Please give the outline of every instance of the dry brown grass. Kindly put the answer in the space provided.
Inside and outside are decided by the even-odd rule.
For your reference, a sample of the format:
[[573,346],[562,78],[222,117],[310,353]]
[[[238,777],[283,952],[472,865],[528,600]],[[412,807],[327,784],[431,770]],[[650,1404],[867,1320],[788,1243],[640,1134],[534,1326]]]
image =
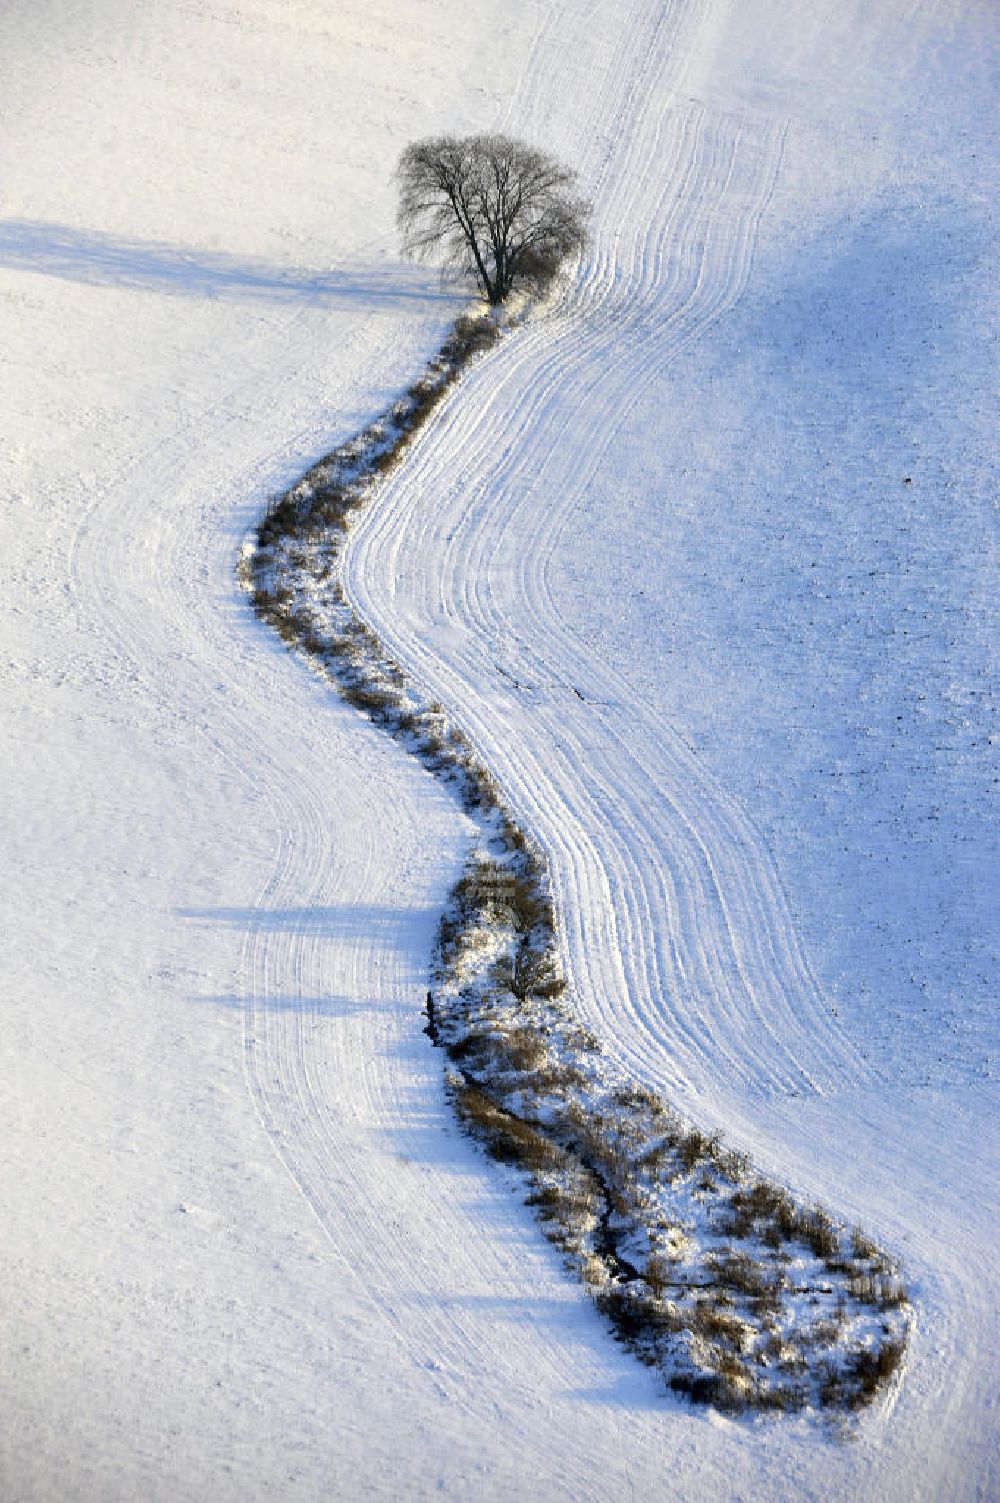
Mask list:
[[498,1055],[504,1068],[524,1074],[539,1072],[548,1066],[548,1050],[544,1042],[535,1031],[527,1027],[517,1027],[503,1034],[499,1040]]
[[705,1259],[705,1265],[718,1285],[723,1288],[738,1291],[757,1300],[778,1301],[784,1281],[783,1273],[767,1266],[748,1252],[727,1247],[712,1253]]
[[820,1402],[825,1406],[856,1410],[871,1404],[880,1391],[889,1383],[901,1365],[905,1351],[905,1343],[901,1340],[885,1340],[878,1348],[857,1347],[842,1368],[828,1367],[820,1389]]
[[376,721],[385,721],[390,717],[398,702],[397,694],[388,687],[361,681],[361,682],[341,684],[341,693],[348,702]]
[[458,1116],[463,1123],[483,1144],[490,1156],[500,1162],[518,1166],[532,1173],[558,1168],[566,1158],[565,1153],[558,1149],[539,1128],[500,1106],[479,1087],[464,1080],[453,1087],[453,1097]]
[[681,1161],[686,1171],[690,1172],[699,1163],[704,1160],[713,1161],[719,1151],[720,1143],[717,1135],[707,1135],[697,1130],[692,1130],[684,1134],[677,1145],[677,1150]]
[[851,1296],[862,1303],[885,1309],[901,1307],[908,1303],[908,1296],[905,1287],[897,1278],[884,1275],[860,1274],[851,1278],[848,1286]]

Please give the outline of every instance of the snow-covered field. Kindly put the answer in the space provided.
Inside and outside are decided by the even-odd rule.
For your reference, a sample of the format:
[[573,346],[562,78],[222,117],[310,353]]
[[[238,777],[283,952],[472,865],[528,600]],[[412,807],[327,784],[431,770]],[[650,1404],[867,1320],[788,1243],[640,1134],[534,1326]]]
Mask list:
[[[996,1493],[996,984],[998,936],[996,449],[996,115],[1000,22],[987,0],[598,0],[597,4],[325,0],[9,0],[0,13],[0,420],[4,1027],[0,1036],[0,1498],[360,1498],[985,1498]],[[466,824],[434,780],[329,693],[252,618],[232,578],[239,541],[268,497],[407,384],[461,303],[395,254],[391,168],[409,138],[498,123],[575,162],[595,203],[594,246],[564,296],[465,377],[358,532],[347,559],[351,597],[418,681],[457,714],[550,854],[576,997],[612,1056],[792,1185],[862,1223],[905,1259],[917,1323],[899,1388],[845,1443],[804,1421],[745,1424],[685,1408],[615,1346],[522,1207],[452,1124],[421,1012],[436,917],[462,860]]]

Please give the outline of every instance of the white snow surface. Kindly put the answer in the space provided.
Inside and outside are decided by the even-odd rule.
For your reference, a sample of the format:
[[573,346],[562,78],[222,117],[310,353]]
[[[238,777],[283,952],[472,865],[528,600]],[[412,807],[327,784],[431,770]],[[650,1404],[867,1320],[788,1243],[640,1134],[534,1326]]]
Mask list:
[[[995,137],[1000,19],[989,0],[552,0],[336,0],[8,0],[0,12],[0,467],[4,1026],[0,1035],[0,1498],[13,1500],[422,1498],[965,1499],[997,1496],[996,999],[998,916]],[[902,1380],[847,1442],[804,1419],[745,1423],[686,1408],[616,1346],[517,1198],[453,1126],[421,1013],[435,922],[465,851],[466,822],[432,777],[332,695],[251,616],[232,575],[240,540],[270,496],[408,384],[462,303],[459,295],[394,254],[392,164],[410,138],[499,125],[578,165],[594,207],[594,245],[560,294],[463,378],[358,530],[346,560],[350,596],[408,670],[470,733],[550,858],[574,996],[614,1058],[795,1188],[859,1222],[905,1260],[917,1321]]]

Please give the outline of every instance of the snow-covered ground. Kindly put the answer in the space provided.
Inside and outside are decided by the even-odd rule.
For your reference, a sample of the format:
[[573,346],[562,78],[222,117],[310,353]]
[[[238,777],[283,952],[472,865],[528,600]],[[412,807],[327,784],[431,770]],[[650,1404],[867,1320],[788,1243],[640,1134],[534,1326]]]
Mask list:
[[[970,1498],[996,1493],[996,1037],[997,881],[995,390],[996,10],[976,0],[600,0],[597,4],[232,0],[13,0],[0,13],[0,340],[4,1028],[0,1034],[0,1497],[18,1499],[415,1497]],[[410,671],[459,716],[550,853],[576,995],[609,1051],[681,1108],[888,1242],[906,1260],[917,1325],[899,1391],[844,1444],[799,1421],[748,1425],[685,1409],[614,1345],[517,1200],[453,1128],[420,1013],[436,916],[462,859],[464,821],[430,777],[329,693],[252,619],[232,579],[239,539],[267,497],[407,383],[459,305],[434,276],[395,260],[390,169],[409,138],[502,123],[577,162],[595,203],[595,245],[565,297],[466,377],[360,531],[348,557],[351,594]]]

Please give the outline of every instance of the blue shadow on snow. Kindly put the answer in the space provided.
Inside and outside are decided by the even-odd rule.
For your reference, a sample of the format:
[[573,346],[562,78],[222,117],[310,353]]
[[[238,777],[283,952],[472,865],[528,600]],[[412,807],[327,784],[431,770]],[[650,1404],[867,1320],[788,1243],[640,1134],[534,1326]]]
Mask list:
[[0,267],[31,272],[90,285],[151,291],[173,296],[275,301],[304,301],[329,306],[361,305],[376,311],[426,302],[454,301],[455,294],[434,270],[397,261],[342,270],[289,269],[260,259],[235,257],[227,253],[187,249],[159,242],[146,242],[44,221],[0,219]]

